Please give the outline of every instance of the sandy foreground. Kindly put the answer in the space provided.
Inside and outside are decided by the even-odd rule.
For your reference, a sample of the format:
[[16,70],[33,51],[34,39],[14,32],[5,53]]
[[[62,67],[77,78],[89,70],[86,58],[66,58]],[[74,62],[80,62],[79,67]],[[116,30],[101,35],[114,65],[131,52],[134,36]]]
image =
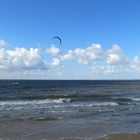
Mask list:
[[[18,120],[14,121],[10,120],[1,120],[0,123],[0,140],[140,140],[140,134],[118,134],[110,135],[111,130],[112,134],[118,130],[120,130],[120,126],[118,125],[96,125],[91,122],[92,121],[86,120],[74,119],[73,120],[69,120],[49,121],[28,121]],[[125,125],[123,129],[130,127],[126,125]],[[103,137],[101,136],[107,135],[109,136]],[[139,128],[139,124],[137,124],[138,126]],[[120,131],[117,133],[121,133]],[[98,138],[101,137],[102,137],[103,138]]]
[[113,134],[115,135],[106,136],[102,138],[97,139],[99,140],[140,140],[140,134]]

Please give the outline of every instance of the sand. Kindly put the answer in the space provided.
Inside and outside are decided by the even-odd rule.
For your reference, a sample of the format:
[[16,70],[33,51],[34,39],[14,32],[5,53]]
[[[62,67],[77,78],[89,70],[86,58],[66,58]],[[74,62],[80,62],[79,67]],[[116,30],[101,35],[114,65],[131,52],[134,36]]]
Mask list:
[[115,134],[103,137],[104,138],[100,138],[97,140],[140,140],[140,134],[130,134],[124,133],[126,134]]

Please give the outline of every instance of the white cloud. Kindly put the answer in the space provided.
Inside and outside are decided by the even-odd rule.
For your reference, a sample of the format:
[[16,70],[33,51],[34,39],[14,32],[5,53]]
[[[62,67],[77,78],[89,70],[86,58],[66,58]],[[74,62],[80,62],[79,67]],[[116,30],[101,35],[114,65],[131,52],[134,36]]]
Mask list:
[[78,60],[79,64],[81,64],[85,65],[89,64],[89,62],[85,60],[81,59]]
[[70,50],[69,49],[68,53],[65,54],[60,56],[61,61],[69,61],[73,60],[74,56],[72,51]]
[[78,48],[76,48],[73,52],[76,57],[81,58],[90,59],[88,60],[95,61],[101,59],[105,58],[104,57],[104,53],[100,44],[92,44],[92,45],[84,49]]
[[134,56],[136,57],[132,60],[131,67],[132,71],[135,71],[140,73],[140,58],[137,57],[139,56]]
[[0,46],[2,47],[7,45],[8,44],[5,40],[1,39],[0,40]]
[[8,59],[9,55],[7,52],[4,48],[0,48],[0,60],[3,60]]
[[89,59],[94,61],[102,59],[104,59],[104,52],[100,44],[92,44],[91,46],[86,48],[86,54]]
[[121,65],[128,64],[128,61],[125,55],[124,55],[122,50],[118,45],[114,44],[111,49],[110,48],[107,52],[107,57],[106,62],[110,65]]
[[73,51],[76,57],[85,57],[86,55],[86,50],[85,49],[77,48]]
[[39,54],[39,50],[38,48],[32,49],[34,48],[31,48],[28,50],[24,48],[17,48],[14,50],[7,50],[3,48],[0,48],[0,68],[15,70],[20,69],[41,69],[46,67],[45,60],[44,62],[41,58],[40,52]]
[[51,66],[60,66],[61,64],[61,63],[60,59],[56,58],[53,58],[52,63],[51,61]]
[[[128,64],[128,60],[126,56],[123,53],[123,51],[118,45],[114,44],[111,49],[105,51],[100,44],[92,44],[92,45],[85,48],[77,48],[73,50],[67,50],[69,51],[63,54],[61,53],[60,52],[59,48],[57,48],[53,46],[47,50],[48,54],[51,54],[53,56],[57,56],[57,58],[53,58],[51,64],[53,66],[60,66],[63,61],[69,61],[76,60],[79,64],[84,65],[89,64],[93,65],[92,64],[98,61],[102,61],[104,65],[106,61],[108,65],[109,66],[102,66],[101,69],[106,73],[111,73],[116,72],[116,65],[118,65],[118,68],[121,64],[122,66]],[[99,70],[100,72],[102,71],[100,70]]]
[[60,49],[54,46],[55,45],[50,45],[52,46],[46,50],[46,53],[52,56],[58,56],[60,52]]
[[127,77],[130,73],[130,68],[123,65],[108,65],[104,66],[106,65],[100,66],[96,65],[98,66],[93,66],[91,69],[91,73],[96,75],[101,76],[102,74],[103,78],[105,76],[109,76],[106,78],[117,77],[122,78],[122,76],[126,76],[127,74]]
[[[65,62],[66,60],[68,64],[72,62],[70,61],[75,61],[79,64],[76,65],[84,65],[80,67],[81,71],[88,70],[93,72],[90,73],[100,76],[102,79],[102,75],[118,75],[122,74],[123,75],[127,73],[131,74],[135,72],[140,73],[140,57],[139,59],[137,55],[133,60],[128,61],[128,58],[125,56],[121,47],[115,44],[110,49],[106,50],[104,50],[100,44],[91,44],[93,45],[83,48],[76,48],[72,50],[69,50],[65,52],[64,53],[60,51],[60,48],[58,48],[52,45],[51,47],[46,50],[47,54],[48,55],[41,54],[40,49],[36,48],[28,48],[30,49],[22,48],[16,48],[12,50],[8,50],[4,47],[0,47],[0,70],[18,71],[22,70],[23,71],[32,71],[36,70],[37,71],[41,70],[48,71],[52,71],[57,73],[61,73],[61,70],[65,71],[66,69],[66,73],[70,73],[67,70],[68,68],[65,69],[65,66],[71,66],[73,65],[67,65]],[[76,70],[77,66],[73,67],[71,68]],[[88,71],[85,71],[85,76],[87,72]],[[72,63],[73,64],[75,65],[75,63]]]
[[104,72],[105,68],[104,66],[94,66],[92,67],[91,68],[91,73],[96,74],[94,75],[103,74],[105,71]]
[[64,58],[61,60],[69,60],[69,61],[74,59],[78,61],[79,64],[88,64],[92,62],[94,62],[98,60],[103,60],[105,57],[105,53],[102,48],[100,44],[92,44],[91,46],[84,48],[77,48],[73,50],[68,51],[68,53],[67,53],[60,58]]

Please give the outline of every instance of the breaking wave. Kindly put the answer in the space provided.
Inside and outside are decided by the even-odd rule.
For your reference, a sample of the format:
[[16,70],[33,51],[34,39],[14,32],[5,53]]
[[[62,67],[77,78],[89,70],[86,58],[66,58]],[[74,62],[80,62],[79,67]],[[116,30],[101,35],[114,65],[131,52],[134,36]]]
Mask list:
[[15,101],[17,100],[13,101],[0,101],[0,106],[7,105],[7,106],[10,105],[26,105],[37,104],[35,105],[40,104],[49,104],[54,103],[58,104],[70,102],[71,100],[72,99],[67,99],[62,98],[58,99],[52,99],[38,100],[33,100],[29,101],[31,100],[24,101],[26,100],[21,100]]

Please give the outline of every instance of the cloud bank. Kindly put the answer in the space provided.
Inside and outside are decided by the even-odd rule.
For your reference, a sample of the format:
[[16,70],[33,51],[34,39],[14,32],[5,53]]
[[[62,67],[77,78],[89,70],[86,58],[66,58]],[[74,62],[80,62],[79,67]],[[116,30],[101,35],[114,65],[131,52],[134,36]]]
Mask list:
[[30,49],[22,48],[15,48],[11,50],[10,50],[5,47],[4,46],[8,43],[0,38],[0,71],[18,71],[43,70],[48,71],[52,70],[55,72],[56,69],[63,66],[63,70],[67,66],[65,65],[70,63],[75,62],[79,65],[85,68],[88,68],[88,73],[96,75],[105,74],[111,74],[130,73],[128,74],[135,73],[140,73],[140,57],[136,56],[131,60],[128,59],[123,50],[119,45],[115,44],[113,44],[111,48],[106,50],[100,45],[102,44],[93,44],[84,48],[76,48],[72,50],[68,50],[67,52],[62,52],[59,48],[54,45],[52,45],[45,50],[44,49],[45,54],[40,52],[40,48],[28,48]]
[[28,50],[24,48],[16,48],[13,50],[7,50],[4,48],[0,48],[0,70],[22,70],[27,69],[25,70],[34,69],[41,69],[46,68],[46,62],[41,59],[41,54],[40,56],[39,49],[37,48],[31,48]]

